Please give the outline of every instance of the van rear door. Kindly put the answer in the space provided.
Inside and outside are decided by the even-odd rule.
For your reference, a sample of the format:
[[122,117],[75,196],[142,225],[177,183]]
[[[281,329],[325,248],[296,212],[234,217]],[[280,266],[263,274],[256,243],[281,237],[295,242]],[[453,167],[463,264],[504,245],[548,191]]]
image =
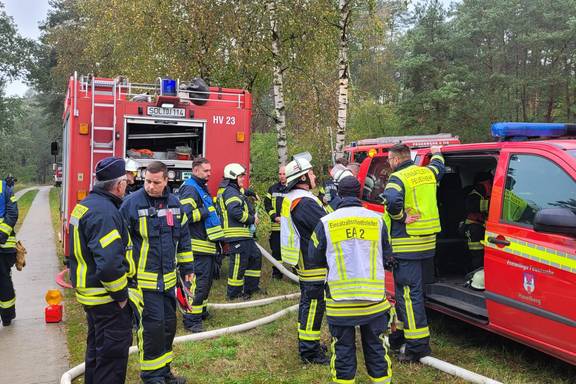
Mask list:
[[576,365],[576,240],[573,236],[538,232],[534,228],[534,218],[541,210],[551,208],[564,208],[576,213],[576,168],[573,160],[559,151],[511,146],[503,149],[496,175],[485,239],[485,293],[490,325],[496,330],[570,362]]

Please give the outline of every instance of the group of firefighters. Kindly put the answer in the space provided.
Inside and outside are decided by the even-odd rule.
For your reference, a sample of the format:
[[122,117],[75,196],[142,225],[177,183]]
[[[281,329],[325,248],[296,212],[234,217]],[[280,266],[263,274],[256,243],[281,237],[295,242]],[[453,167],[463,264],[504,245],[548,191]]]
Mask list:
[[[211,175],[211,163],[205,158],[194,159],[192,166],[192,177],[183,183],[177,196],[169,191],[167,165],[154,161],[145,169],[143,189],[133,188],[134,174],[129,160],[112,157],[101,161],[96,166],[94,187],[87,197],[74,207],[70,221],[70,276],[79,302],[84,306],[88,324],[85,383],[121,383],[125,380],[129,347],[132,341],[132,329],[136,323],[141,377],[143,383],[186,383],[185,379],[172,373],[170,366],[173,359],[172,345],[176,330],[177,285],[185,294],[184,327],[192,332],[203,332],[202,321],[208,317],[207,302],[219,254],[228,255],[227,299],[247,299],[260,290],[261,254],[253,236],[259,221],[250,190],[244,189],[245,168],[238,163],[227,164],[215,199],[205,186]],[[344,161],[338,161],[331,172],[332,178],[319,198],[311,192],[318,186],[310,157],[298,156],[279,170],[279,181],[268,189],[264,203],[271,222],[270,246],[274,257],[297,270],[301,293],[298,320],[299,355],[303,363],[330,364],[333,383],[353,383],[356,375],[355,327],[359,325],[366,367],[371,380],[376,383],[391,382],[392,373],[385,337],[393,320],[397,330],[390,335],[390,348],[398,353],[398,362],[416,362],[431,353],[422,282],[423,262],[433,256],[440,223],[436,199],[436,187],[444,173],[444,161],[439,147],[432,147],[430,165],[423,167],[413,164],[408,146],[398,144],[390,148],[388,158],[392,171],[383,194],[387,214],[380,215],[361,206],[361,184]],[[11,190],[2,182],[0,194],[5,204],[0,204],[0,256],[13,245],[15,220]],[[0,301],[4,326],[12,319],[14,295],[2,286]],[[384,282],[385,268],[394,272],[396,303],[394,307],[387,301]],[[321,324],[325,313],[332,338],[330,360],[321,342]],[[1,257],[2,279],[11,266],[6,257]],[[282,279],[282,273],[274,267],[272,277]]]

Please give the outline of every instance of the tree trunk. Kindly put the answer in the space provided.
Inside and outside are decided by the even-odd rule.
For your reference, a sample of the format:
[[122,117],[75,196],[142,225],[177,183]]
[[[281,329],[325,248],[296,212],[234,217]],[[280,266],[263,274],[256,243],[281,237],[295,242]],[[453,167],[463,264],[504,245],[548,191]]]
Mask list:
[[339,63],[339,76],[338,99],[338,106],[337,127],[335,149],[334,158],[342,157],[346,136],[347,109],[348,103],[349,64],[348,57],[348,29],[351,12],[351,4],[352,0],[339,0],[339,4],[340,18],[339,22],[340,36]]
[[283,86],[283,70],[281,65],[280,50],[279,46],[280,40],[278,33],[278,28],[276,10],[276,0],[269,0],[267,6],[269,12],[270,24],[270,31],[272,35],[273,76],[274,121],[277,135],[277,141],[278,161],[279,165],[287,164],[287,148],[286,125],[286,120],[284,99]]

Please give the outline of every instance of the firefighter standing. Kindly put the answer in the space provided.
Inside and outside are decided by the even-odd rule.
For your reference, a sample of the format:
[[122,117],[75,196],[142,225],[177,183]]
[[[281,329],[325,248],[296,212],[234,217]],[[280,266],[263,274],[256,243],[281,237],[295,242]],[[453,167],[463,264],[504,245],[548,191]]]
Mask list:
[[397,264],[394,270],[396,307],[399,324],[399,337],[390,339],[400,343],[406,341],[405,352],[398,357],[400,362],[417,362],[420,358],[430,354],[429,338],[430,336],[424,304],[422,272],[424,261],[435,256],[436,234],[441,231],[436,198],[437,184],[444,173],[444,161],[439,147],[431,147],[432,158],[429,165],[425,167],[416,166],[411,159],[410,150],[405,144],[397,144],[390,148],[388,159],[393,172],[390,177],[384,193],[387,215],[391,221],[391,234],[393,251]]
[[221,218],[224,235],[225,252],[230,257],[227,287],[227,298],[231,300],[239,297],[248,298],[253,294],[260,291],[259,284],[261,272],[261,255],[255,243],[250,227],[258,223],[257,215],[251,210],[246,197],[242,191],[246,171],[242,165],[235,163],[230,163],[224,169],[224,178],[220,184],[217,197],[218,210]]
[[129,285],[136,286],[132,280],[135,270],[130,248],[131,244],[127,226],[118,210],[126,187],[125,164],[123,159],[111,157],[100,161],[96,167],[96,181],[90,194],[73,208],[70,221],[69,241],[72,245],[69,263],[71,280],[76,292],[77,301],[84,305],[88,326],[86,356],[85,383],[90,384],[113,383],[124,383],[127,367],[128,351],[132,341],[132,309],[127,303],[129,296]]
[[473,188],[468,194],[465,201],[467,216],[464,225],[464,232],[468,240],[468,248],[470,257],[469,261],[468,272],[473,271],[483,266],[484,247],[482,243],[485,233],[485,222],[487,218],[489,207],[492,185],[492,175],[487,172],[480,172],[475,177]]
[[192,249],[194,256],[194,264],[195,282],[187,287],[193,287],[192,298],[188,298],[189,304],[183,320],[185,328],[194,333],[203,332],[202,320],[208,317],[207,306],[209,293],[212,285],[214,265],[218,253],[216,241],[221,240],[223,236],[222,227],[214,206],[212,197],[208,191],[206,184],[211,176],[211,164],[206,158],[196,158],[192,164],[192,177],[183,183],[179,191],[180,201],[183,210],[189,218],[188,224],[190,230]]
[[170,364],[173,359],[172,345],[176,330],[176,305],[175,288],[177,280],[177,265],[184,276],[184,280],[190,282],[194,281],[193,260],[187,214],[181,212],[181,206],[177,197],[169,192],[167,186],[168,179],[166,164],[156,161],[149,164],[145,172],[144,187],[127,197],[119,210],[129,226],[130,234],[134,243],[133,252],[137,267],[136,273],[138,285],[142,291],[141,304],[136,315],[139,325],[137,333],[142,382],[153,384],[181,384],[187,382],[184,378],[175,376],[170,369]]
[[328,364],[328,360],[320,343],[320,333],[323,315],[325,311],[324,288],[324,283],[326,276],[326,268],[310,265],[307,257],[308,245],[314,229],[326,212],[321,202],[310,190],[314,188],[316,179],[310,161],[303,157],[295,157],[286,167],[287,186],[285,195],[282,202],[281,219],[281,249],[282,261],[297,268],[301,293],[298,318],[299,355],[303,363]]
[[16,239],[14,229],[18,219],[18,209],[16,200],[7,177],[5,181],[0,179],[0,315],[3,326],[9,326],[16,315],[15,310],[15,305],[16,299],[11,274],[11,269],[16,260]]
[[355,326],[360,327],[364,356],[368,373],[373,383],[390,383],[392,373],[384,338],[388,325],[390,304],[387,299],[385,291],[384,270],[385,259],[392,255],[387,228],[381,215],[362,207],[359,197],[361,189],[360,183],[351,175],[340,180],[338,191],[341,201],[335,211],[323,217],[316,227],[311,239],[307,256],[311,265],[320,268],[327,268],[326,303],[327,320],[333,340],[331,366],[332,380],[336,383],[354,383],[356,372],[356,347]]
[[[264,200],[265,208],[271,220],[271,229],[269,242],[272,253],[272,255],[276,260],[281,261],[280,244],[280,214],[286,181],[285,166],[280,166],[278,174],[279,181],[269,188]],[[276,279],[282,279],[283,275],[277,267],[273,267],[272,272],[272,277]]]

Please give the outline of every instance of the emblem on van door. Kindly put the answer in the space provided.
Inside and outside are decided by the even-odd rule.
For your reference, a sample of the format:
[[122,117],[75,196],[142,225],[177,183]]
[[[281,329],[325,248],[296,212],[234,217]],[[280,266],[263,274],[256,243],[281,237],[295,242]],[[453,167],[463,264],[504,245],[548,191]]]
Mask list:
[[526,292],[530,294],[534,292],[535,288],[535,276],[532,274],[524,271],[523,276],[523,287]]

